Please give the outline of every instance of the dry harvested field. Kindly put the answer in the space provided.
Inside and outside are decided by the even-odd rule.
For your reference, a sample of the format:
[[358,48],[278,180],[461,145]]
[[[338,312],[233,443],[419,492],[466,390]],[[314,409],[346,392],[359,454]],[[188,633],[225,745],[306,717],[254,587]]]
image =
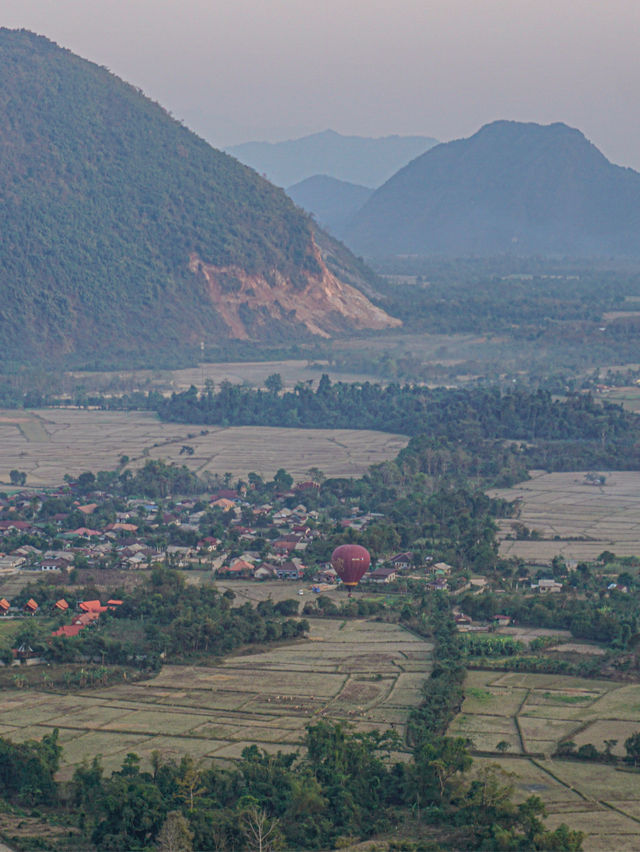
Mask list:
[[395,625],[363,621],[312,620],[309,640],[233,657],[216,667],[167,666],[152,680],[66,694],[5,689],[0,697],[0,733],[14,740],[38,738],[58,726],[64,750],[62,777],[70,777],[74,765],[100,752],[107,769],[118,768],[127,752],[134,751],[147,762],[154,750],[175,758],[187,753],[199,758],[238,759],[244,747],[253,743],[270,751],[297,749],[306,725],[321,718],[344,720],[363,730],[385,729],[392,726],[402,733],[410,708],[420,703],[420,687],[430,669],[431,645]]
[[623,408],[636,413],[640,411],[640,387],[635,385],[619,387],[597,394],[597,398],[604,401],[622,405]]
[[[191,385],[202,388],[207,380],[213,381],[216,386],[225,381],[255,387],[264,387],[265,378],[274,373],[281,374],[284,389],[293,389],[298,382],[318,382],[325,372],[332,381],[357,382],[371,380],[384,383],[384,379],[366,372],[335,371],[327,361],[303,359],[280,360],[245,362],[201,363],[194,367],[176,370],[127,370],[98,372],[86,371],[72,371],[65,375],[65,391],[70,392],[73,387],[80,385],[89,392],[102,391],[116,393],[124,391],[153,389],[166,393],[188,389]],[[351,351],[379,353],[386,350],[395,357],[409,352],[428,362],[449,365],[471,358],[494,357],[501,355],[502,338],[466,334],[413,334],[385,332],[356,338],[332,341],[333,351],[342,354]]]
[[[282,466],[299,479],[312,467],[317,467],[329,476],[359,476],[372,464],[392,458],[408,443],[405,436],[362,430],[298,429],[256,427],[210,427],[201,435],[202,427],[162,422],[151,412],[113,412],[61,409],[49,409],[37,411],[0,411],[0,483],[9,483],[9,471],[15,468],[27,473],[27,484],[35,486],[51,486],[61,484],[65,473],[76,475],[84,471],[114,469],[122,455],[130,456],[130,466],[140,466],[149,457],[184,463],[197,472],[232,473],[241,477],[251,471],[270,477]],[[185,443],[194,448],[192,456],[179,455]]]
[[263,387],[267,377],[275,373],[280,373],[285,389],[292,389],[299,382],[319,381],[324,372],[334,381],[357,382],[370,380],[372,376],[361,373],[334,373],[328,362],[297,359],[288,360],[216,363],[202,363],[197,366],[178,370],[144,370],[101,372],[70,372],[69,378],[92,390],[111,389],[115,394],[121,389],[148,389],[152,387],[163,393],[186,390],[192,385],[202,388],[207,380],[212,381],[217,386],[224,381],[255,387]]
[[531,529],[539,530],[544,540],[509,541],[503,537],[512,532],[513,519],[500,521],[501,538],[500,553],[505,556],[517,556],[531,562],[550,562],[554,555],[561,554],[569,561],[592,560],[605,550],[609,550],[621,556],[640,555],[640,472],[598,471],[607,478],[602,487],[587,484],[584,472],[558,473],[547,474],[533,471],[532,479],[508,489],[497,489],[488,493],[510,500],[520,499],[521,510],[518,520]]
[[553,760],[549,757],[560,739],[571,739],[579,746],[590,742],[602,751],[606,739],[618,740],[613,753],[623,754],[625,737],[640,729],[640,685],[623,685],[608,681],[539,674],[469,671],[465,684],[466,698],[461,711],[452,724],[450,733],[469,737],[480,752],[495,751],[498,742],[506,741],[510,746],[506,756],[478,757],[475,764],[499,761],[504,769],[515,774],[513,779],[519,796],[541,795],[550,814],[548,825],[553,829],[562,822],[589,834],[583,848],[588,852],[603,850],[637,850],[640,846],[640,776],[606,765]]
[[[315,600],[317,596],[312,590],[312,585],[308,582],[300,582],[273,580],[254,582],[249,582],[245,580],[225,579],[215,577],[215,587],[222,592],[229,589],[237,596],[234,605],[241,605],[249,601],[254,605],[269,598],[274,602],[290,599],[298,599],[301,610],[304,603]],[[400,595],[388,593],[381,590],[357,589],[353,593],[353,598],[375,601],[397,601]],[[182,572],[187,583],[211,583],[211,571],[189,571]],[[323,591],[322,595],[328,597],[338,605],[347,601],[347,592],[343,585],[341,588],[330,589]],[[299,596],[299,591],[303,591],[303,595]]]

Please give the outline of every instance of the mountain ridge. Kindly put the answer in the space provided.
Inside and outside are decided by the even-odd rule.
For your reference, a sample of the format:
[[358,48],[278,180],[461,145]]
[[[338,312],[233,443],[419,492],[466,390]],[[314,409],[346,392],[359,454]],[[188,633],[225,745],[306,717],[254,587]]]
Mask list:
[[[200,344],[234,338],[240,326],[227,324],[204,275],[194,272],[191,257],[196,256],[211,269],[242,270],[243,275],[262,278],[270,286],[283,281],[302,298],[314,286],[322,291],[328,276],[325,247],[320,253],[312,223],[283,192],[228,155],[214,149],[134,88],[106,70],[35,34],[1,28],[0,37],[0,269],[2,360],[16,362],[62,359],[74,363],[108,357],[153,360],[170,352],[194,352]],[[277,290],[259,306],[260,323],[246,306],[241,337],[263,341],[299,340],[311,333],[308,325],[278,303]],[[348,322],[338,302],[314,319],[324,335],[343,330]],[[352,297],[362,310],[359,327],[367,327],[368,315],[378,328],[384,314],[344,284],[343,301]],[[367,272],[340,247],[327,249],[339,253],[353,283],[367,285]],[[222,290],[241,286],[228,274],[222,278]]]
[[348,223],[373,193],[372,189],[361,185],[339,180],[326,175],[314,175],[286,189],[287,193],[297,205],[315,217],[319,224],[338,238]]
[[227,147],[226,151],[282,187],[292,186],[314,175],[323,174],[336,179],[365,186],[369,188],[378,186],[390,177],[403,165],[435,144],[437,140],[430,137],[393,135],[380,137],[368,137],[352,135],[344,135],[332,130],[326,130],[296,139],[285,140],[280,142],[249,142]]
[[439,144],[405,166],[371,196],[346,229],[344,239],[351,248],[364,255],[405,253],[484,256],[501,253],[588,256],[640,254],[640,173],[612,164],[580,131],[559,122],[549,125],[508,121],[499,121],[486,125],[470,138]]

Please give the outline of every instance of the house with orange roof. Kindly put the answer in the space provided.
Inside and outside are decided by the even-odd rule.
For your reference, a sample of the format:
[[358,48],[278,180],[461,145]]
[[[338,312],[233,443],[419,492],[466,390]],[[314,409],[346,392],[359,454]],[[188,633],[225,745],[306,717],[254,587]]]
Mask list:
[[123,522],[116,522],[108,525],[105,529],[107,531],[117,531],[128,532],[132,533],[138,531],[138,526],[134,524]]
[[223,575],[240,578],[253,577],[256,569],[254,565],[242,559],[236,559],[231,565],[223,567],[218,570],[218,574]]
[[26,603],[23,608],[23,611],[31,615],[35,614],[39,607],[39,606],[35,600],[31,598]]
[[66,601],[65,599],[60,599],[55,603],[54,608],[58,610],[58,611],[65,612],[69,609],[69,605]]
[[83,629],[84,625],[77,625],[67,625],[63,626],[52,632],[51,636],[60,636],[64,637],[69,638],[77,636],[79,632]]
[[6,615],[10,608],[10,604],[8,600],[7,600],[3,598],[1,599],[0,600],[0,615]]
[[86,516],[92,514],[98,507],[98,503],[93,503],[84,505],[77,507],[77,510]]
[[72,620],[72,625],[77,626],[85,627],[97,620],[100,616],[100,612],[94,611],[90,612],[85,612],[78,615]]
[[235,509],[236,505],[234,501],[228,499],[223,497],[213,501],[209,504],[213,507],[219,507],[225,512],[226,512],[232,509]]
[[98,614],[107,610],[107,607],[102,605],[99,600],[92,600],[88,601],[82,601],[78,603],[78,607],[82,612],[87,613],[98,613]]

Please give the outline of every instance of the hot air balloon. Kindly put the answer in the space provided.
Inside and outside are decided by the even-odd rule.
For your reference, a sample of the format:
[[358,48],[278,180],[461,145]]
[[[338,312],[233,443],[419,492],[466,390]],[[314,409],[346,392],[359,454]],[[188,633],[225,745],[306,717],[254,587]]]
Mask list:
[[370,566],[370,555],[366,548],[355,544],[345,544],[336,548],[333,552],[331,559],[332,566],[344,584],[349,590],[349,597],[352,590],[358,583]]

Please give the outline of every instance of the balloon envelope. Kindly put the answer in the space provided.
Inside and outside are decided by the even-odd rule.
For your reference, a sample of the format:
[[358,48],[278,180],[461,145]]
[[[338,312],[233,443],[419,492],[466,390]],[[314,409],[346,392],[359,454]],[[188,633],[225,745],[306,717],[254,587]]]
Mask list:
[[366,548],[359,545],[351,544],[346,544],[338,547],[333,551],[331,561],[334,569],[345,585],[350,586],[355,586],[366,572],[370,565],[370,555]]

